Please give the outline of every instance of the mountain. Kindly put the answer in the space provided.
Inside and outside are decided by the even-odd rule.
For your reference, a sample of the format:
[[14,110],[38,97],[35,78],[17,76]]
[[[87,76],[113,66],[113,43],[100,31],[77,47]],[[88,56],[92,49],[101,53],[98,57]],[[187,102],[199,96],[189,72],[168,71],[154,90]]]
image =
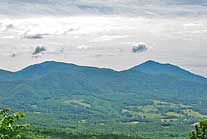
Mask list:
[[3,80],[7,79],[7,80],[12,78],[13,76],[12,77],[12,72],[7,71],[3,70],[0,70],[0,81]]
[[[119,131],[132,133],[138,131],[148,135],[145,131],[155,132],[158,130],[160,135],[164,132],[168,136],[174,135],[181,136],[186,133],[188,126],[197,120],[206,117],[207,95],[207,89],[206,78],[194,74],[176,66],[169,64],[163,64],[153,61],[149,61],[125,71],[115,71],[111,69],[82,66],[52,61],[48,61],[36,65],[32,65],[17,72],[0,71],[0,103],[1,107],[12,107],[14,110],[23,111],[28,115],[26,119],[30,124],[63,128],[67,128],[78,131],[89,131],[106,132],[110,133]],[[172,130],[176,127],[182,127],[182,132],[178,133]],[[167,126],[166,132],[161,128]],[[153,135],[148,134],[150,138]],[[153,136],[158,136],[154,133]]]
[[201,81],[205,81],[206,79],[206,78],[192,73],[181,68],[177,66],[170,64],[163,64],[153,61],[149,60],[142,64],[131,68],[131,70],[139,71],[147,74],[156,75],[163,75],[167,76],[176,77],[185,80]]
[[[84,66],[80,66],[73,64],[69,64],[58,62],[52,61],[48,61],[46,62],[45,62],[38,64],[27,67],[17,72],[17,74],[26,75],[44,75],[52,73],[59,73],[60,71],[63,72],[73,72],[86,71],[88,70],[93,71],[98,70],[101,68],[91,67]],[[105,71],[107,70],[111,70],[109,69],[104,69]],[[103,68],[102,69],[103,71]]]

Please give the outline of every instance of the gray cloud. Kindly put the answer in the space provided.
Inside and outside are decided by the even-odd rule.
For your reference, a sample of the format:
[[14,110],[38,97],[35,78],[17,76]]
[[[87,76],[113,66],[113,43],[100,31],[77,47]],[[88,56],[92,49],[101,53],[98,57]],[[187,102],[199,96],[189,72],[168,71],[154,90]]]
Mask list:
[[43,35],[42,34],[38,34],[30,35],[25,34],[24,37],[24,38],[29,39],[43,39]]
[[6,30],[8,30],[14,28],[14,25],[13,24],[9,24],[7,25],[6,26]]
[[96,54],[95,56],[96,58],[104,56],[101,54]]
[[12,58],[16,57],[16,55],[17,54],[13,53],[11,55]]
[[138,43],[134,44],[134,45],[132,49],[132,52],[135,53],[140,53],[148,50],[148,49],[145,43]]
[[46,49],[44,46],[37,46],[32,54],[35,55],[39,54],[47,50]]

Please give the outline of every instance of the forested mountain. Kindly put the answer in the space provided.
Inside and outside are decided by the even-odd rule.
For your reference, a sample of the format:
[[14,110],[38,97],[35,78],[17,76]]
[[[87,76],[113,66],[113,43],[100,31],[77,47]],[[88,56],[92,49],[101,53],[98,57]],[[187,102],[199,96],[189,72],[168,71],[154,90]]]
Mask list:
[[[77,131],[91,131],[111,133],[116,132],[131,133],[148,136],[160,136],[163,134],[167,137],[179,137],[188,135],[189,125],[200,119],[207,117],[206,107],[207,105],[207,79],[170,64],[163,64],[153,61],[149,61],[125,71],[115,71],[110,69],[81,66],[51,61],[46,62],[30,66],[17,72],[0,71],[0,100],[1,107],[11,107],[15,110],[22,111],[27,114],[26,120],[30,123],[35,125],[62,128],[66,128]],[[180,128],[179,133],[176,129]],[[160,131],[159,133],[155,131]]]

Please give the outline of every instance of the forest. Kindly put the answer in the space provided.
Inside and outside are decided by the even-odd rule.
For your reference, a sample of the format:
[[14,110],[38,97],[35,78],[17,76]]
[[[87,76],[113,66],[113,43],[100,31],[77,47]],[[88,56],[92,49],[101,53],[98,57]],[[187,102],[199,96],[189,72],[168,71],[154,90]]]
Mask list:
[[[24,114],[20,112],[10,113],[10,109],[2,109],[4,110],[0,110],[0,116],[1,114],[0,121],[0,135],[1,139],[53,139],[140,139],[161,138],[165,138],[162,136],[154,136],[152,135],[147,137],[146,135],[130,134],[131,133],[126,134],[120,133],[109,133],[111,134],[104,133],[100,133],[90,132],[86,133],[82,132],[73,132],[63,129],[39,127],[31,126],[27,124],[23,124],[22,121],[17,121],[24,117]],[[194,125],[195,129],[195,130],[191,131],[189,135],[189,139],[206,139],[207,135],[207,120],[202,120]],[[187,135],[186,138],[188,138]]]

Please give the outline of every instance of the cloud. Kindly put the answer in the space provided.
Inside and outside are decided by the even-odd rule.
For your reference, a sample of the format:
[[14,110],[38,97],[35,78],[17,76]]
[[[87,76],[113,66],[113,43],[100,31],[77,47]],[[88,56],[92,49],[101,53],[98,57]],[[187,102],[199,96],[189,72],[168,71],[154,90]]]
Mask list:
[[54,49],[50,48],[50,50],[47,50],[47,54],[51,54],[56,55],[63,54],[64,52],[64,48],[52,48]]
[[15,26],[11,23],[4,23],[4,21],[0,21],[3,23],[0,23],[0,29],[3,31],[9,31],[15,29]]
[[137,43],[135,43],[132,48],[132,52],[135,53],[139,53],[147,51],[148,49],[145,43],[141,42]]
[[35,55],[39,54],[47,50],[46,49],[44,46],[37,46],[32,54]]
[[14,25],[13,24],[9,24],[7,25],[6,26],[6,30],[8,30],[14,28]]
[[12,58],[16,57],[16,55],[17,54],[13,53],[11,55]]
[[15,36],[2,36],[3,39],[11,39],[15,38]]
[[[31,21],[29,22],[28,20],[28,23],[22,23],[20,24],[26,27],[31,29],[30,30],[25,32],[24,33],[24,34],[23,38],[28,39],[43,39],[43,36],[51,35],[49,33],[45,33],[48,32],[44,30],[46,29],[47,30],[45,26],[45,29],[41,28],[41,23],[38,24],[36,23],[35,27],[31,22]],[[24,30],[24,29],[22,30],[23,32]],[[37,22],[39,21],[35,21]]]
[[43,35],[42,34],[38,34],[30,35],[24,34],[24,38],[29,39],[43,39]]
[[[62,14],[66,15],[89,14],[110,14],[139,15],[143,15],[148,10],[152,13],[159,13],[163,15],[169,14],[173,14],[182,15],[185,13],[201,15],[206,15],[207,12],[206,7],[207,3],[206,0],[103,0],[47,0],[49,1],[38,0],[34,1],[30,0],[0,0],[0,13],[8,15],[10,14],[14,15],[24,15],[37,14],[46,15],[50,14],[53,15]],[[8,9],[12,9],[9,12]],[[177,14],[178,11],[181,14]]]
[[81,50],[85,50],[93,48],[92,46],[86,45],[81,45],[77,47],[77,48]]
[[95,56],[96,58],[101,57],[104,55],[102,54],[96,54]]
[[118,39],[116,40],[121,39],[123,39],[129,37],[126,35],[103,35],[103,36],[95,38],[95,39],[90,42],[97,42],[110,41],[114,40]]

